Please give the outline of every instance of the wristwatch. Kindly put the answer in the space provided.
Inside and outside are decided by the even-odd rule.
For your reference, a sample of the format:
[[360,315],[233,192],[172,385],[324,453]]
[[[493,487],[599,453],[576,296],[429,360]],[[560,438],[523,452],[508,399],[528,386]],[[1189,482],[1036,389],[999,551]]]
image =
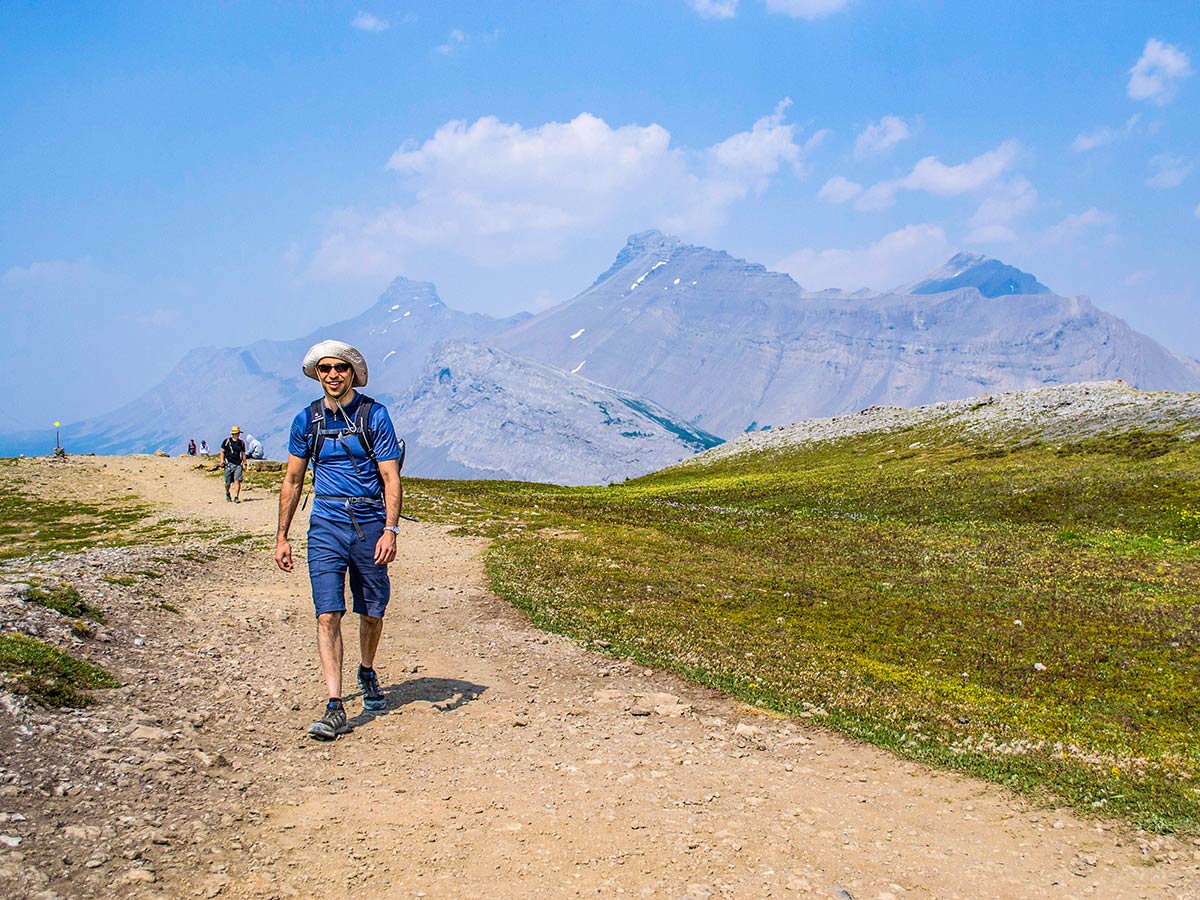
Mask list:
[[400,533],[400,529],[398,525],[385,525],[383,529],[385,531],[389,531],[393,533],[398,537]]

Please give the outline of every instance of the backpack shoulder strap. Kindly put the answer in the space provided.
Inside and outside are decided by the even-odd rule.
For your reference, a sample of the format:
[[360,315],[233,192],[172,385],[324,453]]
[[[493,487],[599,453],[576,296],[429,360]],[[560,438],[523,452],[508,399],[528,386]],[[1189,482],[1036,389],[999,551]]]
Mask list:
[[309,458],[315,469],[321,446],[324,440],[324,425],[325,413],[322,398],[312,401],[309,407],[309,421],[306,442]]
[[[374,435],[369,425],[369,418],[372,406],[377,401],[362,393],[360,404],[356,412],[355,425],[366,453],[378,471],[378,461],[373,448],[374,440]],[[397,461],[399,470],[403,467],[406,450],[404,439],[398,439],[398,445],[399,453]]]
[[371,410],[375,402],[374,399],[364,394],[360,394],[360,401],[355,414],[355,428],[365,453],[374,466],[377,472],[379,468],[377,458],[373,447],[374,441],[374,436],[370,429],[369,422]]

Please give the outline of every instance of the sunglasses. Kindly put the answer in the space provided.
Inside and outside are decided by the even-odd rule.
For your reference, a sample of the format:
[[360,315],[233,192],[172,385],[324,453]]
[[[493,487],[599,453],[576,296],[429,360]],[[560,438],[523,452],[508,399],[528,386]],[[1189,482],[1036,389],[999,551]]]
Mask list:
[[332,370],[340,374],[344,374],[351,369],[351,364],[343,362],[339,362],[332,364],[321,363],[316,366],[318,372],[322,374],[329,374]]

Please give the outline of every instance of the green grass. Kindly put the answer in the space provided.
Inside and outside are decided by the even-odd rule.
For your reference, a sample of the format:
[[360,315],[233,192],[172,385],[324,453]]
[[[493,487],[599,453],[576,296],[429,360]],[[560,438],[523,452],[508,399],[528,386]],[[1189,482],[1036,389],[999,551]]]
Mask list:
[[27,695],[37,702],[49,707],[84,707],[94,700],[87,690],[120,686],[119,682],[104,670],[75,658],[47,644],[20,634],[0,634],[0,673],[9,688]]
[[54,610],[65,616],[88,619],[94,622],[104,623],[104,616],[102,611],[83,601],[78,591],[70,585],[59,583],[52,585],[34,584],[26,597],[29,601]]
[[132,497],[115,498],[105,502],[92,502],[44,497],[26,488],[31,466],[27,461],[18,460],[16,465],[0,467],[0,560],[57,552],[71,554],[100,545],[115,546],[169,542],[178,535],[171,522],[159,520],[153,508]]
[[1134,432],[1067,445],[980,444],[940,430],[909,429],[680,469],[610,487],[573,489],[502,482],[405,482],[410,512],[496,537],[487,559],[494,587],[543,627],[587,641],[608,640],[610,652],[668,668],[766,709],[801,714],[910,758],[1005,783],[1028,795],[1117,816],[1155,831],[1200,831],[1200,534],[1200,446],[1170,436]]

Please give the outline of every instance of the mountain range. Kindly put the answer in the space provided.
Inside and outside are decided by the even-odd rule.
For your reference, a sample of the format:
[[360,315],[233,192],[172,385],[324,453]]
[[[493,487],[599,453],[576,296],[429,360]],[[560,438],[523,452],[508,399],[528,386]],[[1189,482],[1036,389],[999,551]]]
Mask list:
[[501,318],[455,311],[441,302],[433,285],[398,277],[365,313],[295,339],[191,351],[164,381],[118,411],[63,428],[63,443],[73,452],[180,451],[189,437],[224,435],[233,423],[257,435],[273,458],[284,456],[290,419],[318,390],[298,369],[303,352],[318,339],[334,337],[360,347],[372,367],[368,393],[387,404],[410,449],[405,473],[435,477],[503,477],[571,483],[604,483],[653,471],[741,433],[876,406],[909,406],[1057,384],[1120,379],[1138,389],[1200,391],[1200,362],[1175,355],[1082,297],[1062,297],[1029,274],[995,259],[962,252],[920,281],[885,292],[807,291],[787,275],[656,231],[633,234],[607,270],[579,295],[539,314]]
[[786,275],[651,231],[632,236],[612,267],[577,297],[516,326],[495,339],[497,346],[620,389],[645,395],[706,430],[726,438],[747,430],[882,405],[911,406],[974,395],[1050,384],[1117,379],[1148,389],[1200,390],[1200,364],[1175,355],[1082,297],[1062,298],[1024,272],[985,257],[962,253],[915,285],[884,293],[805,290]]

